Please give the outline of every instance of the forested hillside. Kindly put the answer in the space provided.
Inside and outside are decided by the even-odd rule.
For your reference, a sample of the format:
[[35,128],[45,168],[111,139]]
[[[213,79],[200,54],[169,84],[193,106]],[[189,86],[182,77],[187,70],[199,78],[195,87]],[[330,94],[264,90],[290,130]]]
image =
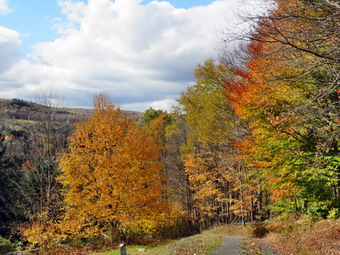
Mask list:
[[[58,157],[63,151],[67,149],[67,139],[72,133],[77,123],[87,120],[93,112],[93,109],[78,109],[64,108],[54,103],[54,97],[43,97],[39,104],[18,99],[6,100],[1,98],[0,105],[0,160],[1,164],[0,191],[0,235],[7,237],[11,235],[14,239],[20,236],[19,226],[36,220],[44,211],[54,215],[58,215],[62,200],[60,192],[60,185],[56,178],[59,174]],[[135,121],[139,121],[142,114],[137,112],[133,112],[125,111],[124,114],[132,116]]]
[[0,145],[1,181],[1,234],[8,238],[23,240],[27,246],[48,249],[58,247],[61,243],[70,245],[78,239],[89,244],[112,245],[119,241],[136,242],[189,235],[219,224],[259,222],[290,214],[307,217],[311,222],[323,218],[334,219],[340,217],[340,161],[339,150],[340,98],[339,5],[334,1],[295,0],[291,1],[277,0],[275,9],[260,17],[244,17],[253,27],[252,33],[236,36],[225,33],[224,44],[242,41],[241,47],[232,52],[220,51],[221,59],[209,59],[197,66],[194,74],[196,82],[180,95],[177,107],[170,112],[149,108],[139,122],[127,116],[104,95],[96,97],[93,112],[78,114],[72,110],[55,111],[50,107],[43,107],[18,100],[7,101],[1,112],[1,118],[7,126],[2,132]]

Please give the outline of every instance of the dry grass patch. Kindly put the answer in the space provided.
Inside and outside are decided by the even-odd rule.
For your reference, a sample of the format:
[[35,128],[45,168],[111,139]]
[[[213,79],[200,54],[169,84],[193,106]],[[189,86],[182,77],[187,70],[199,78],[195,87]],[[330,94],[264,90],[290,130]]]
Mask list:
[[284,255],[288,254],[305,255],[335,255],[339,254],[340,246],[340,220],[324,220],[319,222],[318,222],[311,226],[307,225],[302,222],[297,222],[293,224],[288,225],[288,229],[285,229],[279,232],[273,232],[268,235],[267,238],[275,247],[280,253]]
[[221,225],[223,226],[218,226],[204,232],[205,233],[209,233],[222,235],[227,236],[227,235],[234,236],[243,236],[248,237],[252,236],[254,227],[250,225],[242,226],[244,225]]

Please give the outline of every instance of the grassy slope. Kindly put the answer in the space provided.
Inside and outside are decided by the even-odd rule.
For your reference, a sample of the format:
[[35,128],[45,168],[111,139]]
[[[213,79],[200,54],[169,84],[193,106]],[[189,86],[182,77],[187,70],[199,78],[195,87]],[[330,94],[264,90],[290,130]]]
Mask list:
[[280,254],[285,255],[293,254],[300,255],[312,255],[316,254],[321,255],[335,255],[340,254],[340,219],[336,220],[324,220],[314,223],[314,224],[307,220],[299,220],[292,222],[287,222],[283,224],[279,222],[273,222],[268,225],[268,229],[272,231],[267,235],[266,239],[269,240]]

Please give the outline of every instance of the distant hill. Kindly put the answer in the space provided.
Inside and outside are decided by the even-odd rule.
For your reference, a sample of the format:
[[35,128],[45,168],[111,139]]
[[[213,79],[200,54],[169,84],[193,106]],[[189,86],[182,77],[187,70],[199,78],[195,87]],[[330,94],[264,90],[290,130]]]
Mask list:
[[[59,108],[53,109],[49,107],[39,104],[15,98],[11,99],[0,99],[0,127],[7,129],[7,128],[14,129],[23,129],[25,125],[26,125],[32,122],[38,122],[42,120],[42,116],[46,116],[46,114],[53,114],[54,120],[61,121],[68,121],[73,123],[86,120],[91,115],[93,111],[92,109],[78,108]],[[131,117],[135,120],[139,122],[143,115],[143,113],[134,111],[123,111],[126,115]]]

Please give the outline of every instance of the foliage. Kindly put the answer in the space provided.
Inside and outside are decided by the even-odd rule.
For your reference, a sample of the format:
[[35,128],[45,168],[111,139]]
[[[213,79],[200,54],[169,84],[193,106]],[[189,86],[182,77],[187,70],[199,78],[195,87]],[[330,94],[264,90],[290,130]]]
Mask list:
[[332,208],[329,212],[328,216],[326,217],[329,219],[336,219],[340,218],[340,212],[338,208]]
[[[3,130],[0,136],[0,208],[1,234],[9,234],[19,223],[28,223],[21,228],[25,239],[37,246],[49,248],[68,238],[94,238],[100,235],[110,236],[111,240],[141,240],[145,237],[186,235],[216,224],[262,220],[274,215],[292,213],[306,213],[310,219],[339,217],[340,200],[339,113],[339,30],[335,29],[339,23],[339,6],[333,1],[290,0],[276,0],[276,7],[259,17],[247,17],[248,24],[253,25],[252,32],[240,36],[237,40],[246,40],[241,49],[223,63],[209,59],[195,69],[196,83],[183,92],[178,100],[179,105],[171,114],[151,108],[145,111],[140,126],[113,105],[103,96],[97,97],[93,115],[86,121],[77,125],[74,135],[68,139],[69,149],[66,153],[67,138],[73,129],[73,122],[85,116],[66,121],[65,116],[73,114],[53,105],[50,96],[41,98],[43,106],[16,99],[7,102],[1,114],[11,126]],[[293,222],[284,231],[290,231],[299,227]],[[9,120],[14,118],[27,120],[25,122]],[[35,114],[28,114],[33,109]]]
[[67,236],[63,232],[60,227],[57,223],[48,222],[44,221],[38,221],[33,223],[29,225],[25,225],[21,226],[22,236],[25,241],[27,241],[30,245],[29,249],[40,248],[44,250],[56,248],[61,244],[61,242],[67,239]]
[[247,164],[247,168],[256,171],[263,189],[270,191],[271,195],[272,207],[285,211],[308,211],[312,214],[318,214],[319,209],[322,217],[326,217],[328,208],[316,209],[312,206],[331,203],[338,206],[339,196],[339,163],[338,159],[339,123],[339,99],[337,89],[339,83],[338,54],[334,54],[338,49],[335,42],[338,35],[332,28],[337,19],[337,10],[329,8],[327,4],[308,3],[304,1],[277,1],[277,9],[260,18],[252,19],[257,22],[253,34],[245,36],[252,41],[247,47],[243,65],[234,68],[234,76],[226,82],[226,96],[237,116],[247,123],[249,132],[248,136],[235,143],[234,147],[241,153]]
[[153,120],[157,119],[161,114],[165,114],[166,113],[162,110],[160,109],[156,110],[151,107],[145,111],[141,120],[142,125],[146,125],[150,124]]
[[230,175],[227,169],[232,159],[232,155],[227,153],[230,147],[231,139],[234,132],[235,121],[230,108],[225,102],[223,85],[225,78],[228,74],[229,70],[224,64],[216,64],[214,60],[208,59],[203,65],[199,65],[195,71],[196,84],[188,88],[186,92],[182,93],[179,100],[178,118],[182,117],[186,125],[186,139],[181,147],[181,151],[185,170],[188,180],[191,193],[192,205],[190,209],[190,215],[193,221],[199,224],[204,228],[209,226],[214,222],[218,221],[225,222],[230,211],[230,206],[228,202],[230,188],[225,188],[230,181]]
[[[60,193],[60,185],[55,178],[59,174],[57,162],[57,154],[64,150],[66,146],[66,138],[70,133],[73,127],[73,120],[66,121],[58,114],[60,106],[54,104],[53,95],[49,95],[48,97],[40,96],[41,104],[30,103],[22,100],[2,101],[0,116],[5,120],[2,132],[4,136],[4,138],[0,145],[1,149],[0,157],[1,165],[0,189],[1,207],[0,211],[1,233],[7,236],[12,234],[18,239],[17,227],[22,224],[29,224],[42,221],[40,215],[48,213],[48,217],[44,217],[45,221],[56,220],[62,200]],[[24,107],[12,107],[11,102],[18,104]],[[17,120],[8,120],[16,117]]]
[[21,249],[21,245],[23,245],[19,242],[10,242],[12,241],[1,236],[0,237],[0,253],[3,254],[11,252],[19,251]]
[[6,236],[11,235],[11,228],[15,227],[18,223],[25,219],[24,214],[20,207],[22,199],[18,190],[16,183],[20,182],[22,175],[21,171],[19,166],[22,161],[17,157],[10,153],[10,148],[11,144],[5,141],[5,137],[0,133],[0,224],[0,234]]
[[13,98],[9,104],[9,105],[14,106],[16,106],[20,108],[25,107],[31,107],[31,104],[30,103],[20,99],[14,98]]
[[163,186],[161,182],[162,178],[160,174],[161,165],[159,161],[159,150],[156,143],[148,136],[143,131],[133,120],[125,116],[119,108],[115,108],[103,95],[96,99],[94,114],[89,120],[78,125],[74,134],[69,140],[69,152],[62,155],[60,159],[62,175],[60,180],[64,187],[64,192],[66,207],[66,212],[63,222],[64,231],[76,237],[85,237],[109,231],[112,240],[120,239],[125,229],[139,229],[144,232],[152,232],[160,226],[171,222],[168,213],[171,208],[161,200]]
[[326,218],[327,214],[328,216],[329,208],[329,203],[323,202],[312,202],[308,207],[307,214],[312,217],[315,218]]

